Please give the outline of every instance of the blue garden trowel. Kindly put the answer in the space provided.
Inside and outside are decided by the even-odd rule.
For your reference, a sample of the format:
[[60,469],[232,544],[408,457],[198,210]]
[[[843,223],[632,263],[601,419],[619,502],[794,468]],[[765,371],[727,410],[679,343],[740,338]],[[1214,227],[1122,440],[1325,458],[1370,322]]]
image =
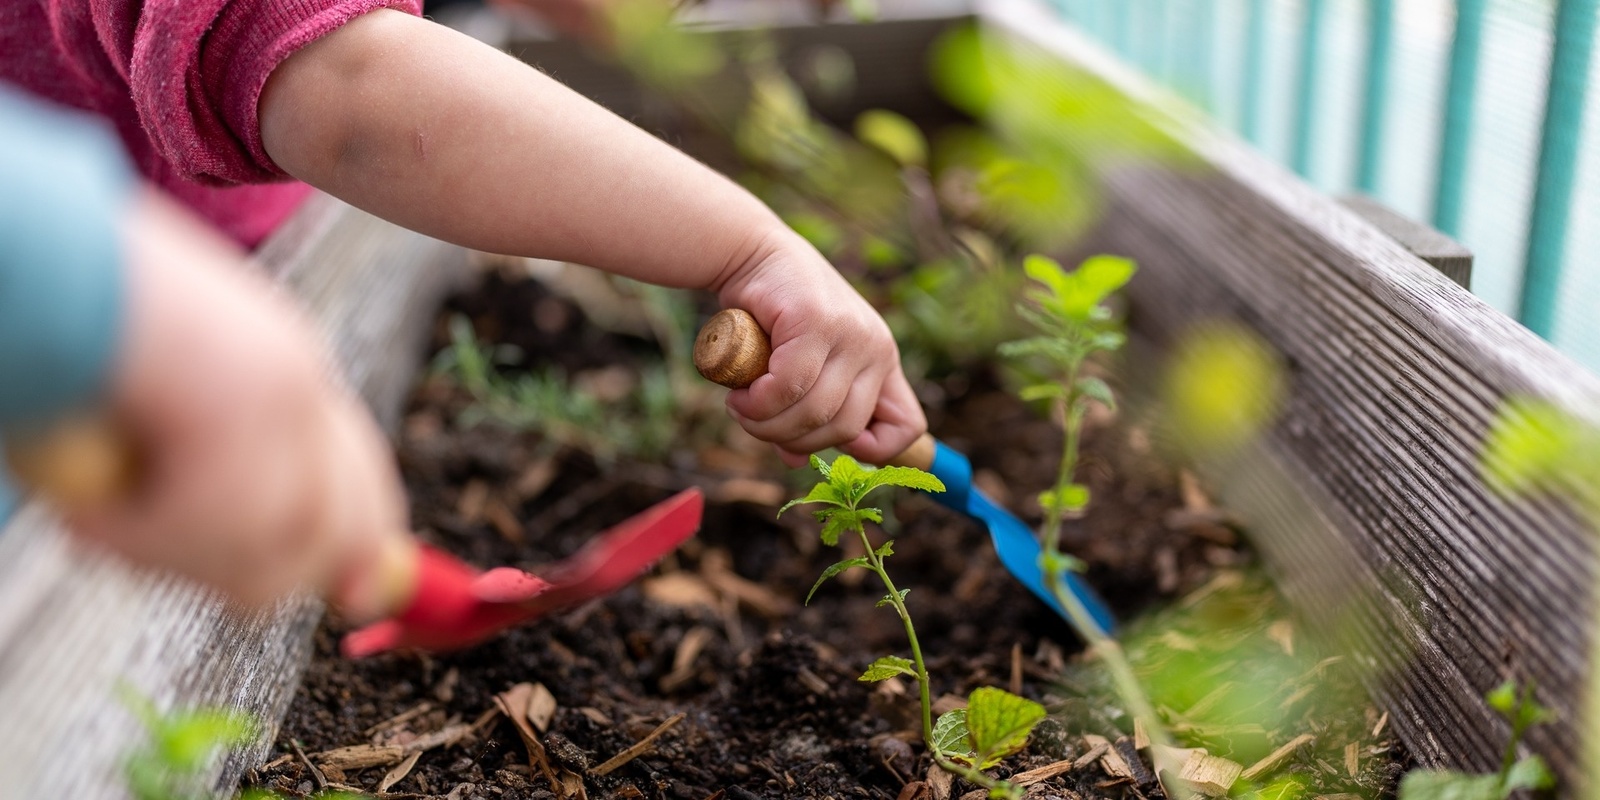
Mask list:
[[[973,486],[971,464],[965,456],[925,434],[899,455],[886,463],[917,468],[931,473],[945,484],[946,492],[931,495],[938,503],[966,515],[986,526],[1001,562],[1013,576],[1060,615],[1067,616],[1049,588],[1040,561],[1043,549],[1031,530],[1024,523]],[[694,354],[697,368],[705,378],[729,388],[745,388],[766,372],[770,349],[768,336],[748,312],[729,308],[715,315],[698,333]],[[1067,592],[1080,601],[1103,633],[1111,634],[1115,624],[1109,608],[1077,574],[1067,573],[1062,576]]]

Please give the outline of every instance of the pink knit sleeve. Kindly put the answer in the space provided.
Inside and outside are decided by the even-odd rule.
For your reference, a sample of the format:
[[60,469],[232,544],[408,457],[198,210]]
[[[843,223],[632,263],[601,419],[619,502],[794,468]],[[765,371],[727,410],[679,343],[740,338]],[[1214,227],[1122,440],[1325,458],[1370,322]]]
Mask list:
[[[134,24],[127,77],[138,116],[159,155],[188,178],[208,184],[256,183],[288,177],[271,160],[262,146],[257,105],[263,88],[272,70],[292,53],[366,12],[389,7],[420,15],[420,0],[146,0],[141,9],[126,0],[97,0],[97,26]],[[100,16],[112,6],[121,6],[125,13]]]

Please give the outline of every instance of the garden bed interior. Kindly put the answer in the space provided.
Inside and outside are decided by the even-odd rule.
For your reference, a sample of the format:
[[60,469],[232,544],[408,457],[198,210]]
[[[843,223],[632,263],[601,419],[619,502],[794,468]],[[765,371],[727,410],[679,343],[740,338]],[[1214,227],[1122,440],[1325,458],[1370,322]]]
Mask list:
[[[786,471],[766,449],[726,423],[679,424],[668,455],[656,461],[610,460],[575,444],[494,424],[458,425],[472,398],[443,375],[423,381],[408,405],[398,446],[419,533],[477,564],[536,567],[570,553],[592,534],[688,485],[704,487],[710,500],[701,533],[653,574],[615,596],[519,629],[462,653],[390,655],[353,663],[336,657],[337,622],[317,631],[317,655],[284,724],[276,758],[250,780],[293,794],[315,791],[325,782],[373,790],[400,759],[344,769],[340,748],[382,748],[448,730],[470,730],[453,746],[430,749],[386,791],[404,796],[544,798],[560,792],[535,770],[513,723],[496,714],[495,695],[532,682],[549,691],[558,708],[542,736],[551,763],[587,776],[587,793],[604,797],[942,797],[916,734],[915,687],[896,681],[874,687],[855,678],[877,656],[905,651],[903,629],[864,572],[824,585],[807,606],[800,602],[821,570],[843,556],[818,542],[818,525],[802,512],[774,518],[778,502],[804,492],[815,475]],[[1405,759],[1381,713],[1366,700],[1351,664],[1319,663],[1316,647],[1262,583],[1230,517],[1209,503],[1196,478],[1161,458],[1149,419],[1101,413],[1090,422],[1083,473],[1097,501],[1092,513],[1066,530],[1065,548],[1088,563],[1087,577],[1125,620],[1191,595],[1201,612],[1144,628],[1217,640],[1173,648],[1171,639],[1142,645],[1143,665],[1194,678],[1160,696],[1185,705],[1227,696],[1249,708],[1206,743],[1214,754],[1253,763],[1299,735],[1313,733],[1321,745],[1298,750],[1278,768],[1298,772],[1317,794],[1388,792]],[[1084,734],[1127,740],[1132,723],[1064,623],[1004,572],[981,526],[906,493],[884,501],[897,552],[888,567],[911,592],[907,600],[929,659],[934,695],[947,703],[980,685],[1011,686],[1055,711],[1028,751],[1000,768],[1007,775],[1081,756],[1091,747]],[[585,317],[583,305],[513,261],[489,269],[481,287],[453,299],[437,321],[429,359],[450,348],[450,319],[468,318],[477,337],[522,353],[511,374],[558,369],[575,384],[618,397],[641,380],[638,367],[662,359],[658,343]],[[1037,524],[1037,494],[1053,482],[1061,431],[1002,386],[992,363],[947,375],[921,389],[934,433],[971,457],[981,485]],[[862,79],[850,103],[821,106],[828,120],[846,127],[860,110],[886,106],[934,129],[961,116],[937,98],[918,71],[931,41],[959,18],[789,30],[790,55],[822,41],[851,51]],[[573,44],[543,43],[509,49],[647,127],[660,130],[642,91],[623,72],[594,61]],[[1161,797],[1160,784],[1118,776],[1097,761],[1033,786],[1033,797]],[[680,713],[685,716],[645,754],[601,777],[590,770]],[[713,164],[726,160],[721,150],[697,150],[694,132],[669,127],[662,134]],[[1219,672],[1254,675],[1254,684],[1217,679]]]

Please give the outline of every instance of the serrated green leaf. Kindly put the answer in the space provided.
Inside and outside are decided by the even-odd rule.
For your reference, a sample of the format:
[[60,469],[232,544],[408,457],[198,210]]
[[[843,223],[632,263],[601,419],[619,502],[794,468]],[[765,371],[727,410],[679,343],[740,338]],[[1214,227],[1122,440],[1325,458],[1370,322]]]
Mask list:
[[1413,770],[1402,778],[1397,795],[1399,800],[1503,800],[1499,776],[1494,774],[1474,775],[1451,771],[1435,770]]
[[855,123],[855,132],[858,139],[886,153],[902,166],[924,166],[927,161],[927,142],[919,128],[911,121],[902,115],[882,109],[872,109],[858,116]]
[[840,538],[843,534],[855,531],[856,515],[851,514],[848,510],[841,509],[833,513],[819,512],[819,517],[824,523],[820,536],[824,544],[828,546],[837,546]]
[[829,483],[817,483],[806,496],[786,503],[778,512],[777,516],[781,517],[783,513],[798,505],[820,503],[842,507],[846,505],[835,486]]
[[1539,790],[1554,788],[1557,782],[1556,777],[1545,763],[1542,758],[1536,755],[1531,755],[1516,762],[1508,772],[1502,790],[1504,797],[1522,789]]
[[[876,603],[876,607],[882,607],[887,605],[891,605],[894,601],[894,597],[891,595],[887,595]],[[909,588],[899,590],[898,593],[900,599],[902,602],[910,590]]]
[[846,559],[829,566],[816,581],[806,597],[804,604],[808,605],[815,593],[825,581],[851,568],[858,567],[869,567],[869,561],[864,557],[855,557],[857,558]]
[[864,493],[860,487],[865,478],[867,471],[854,458],[847,455],[840,455],[835,459],[830,468],[829,481],[839,492],[842,497],[846,499],[847,503],[860,500]]
[[939,717],[935,723],[931,745],[938,752],[948,757],[971,763],[974,756],[970,743],[966,708],[958,708],[947,712]]
[[809,463],[811,467],[825,478],[831,477],[831,466],[818,455],[814,453],[809,456]]
[[1047,716],[1046,711],[1041,704],[994,687],[980,687],[969,695],[966,719],[973,751],[979,755],[979,769],[987,769],[1026,746],[1028,738],[1035,726]]
[[1116,399],[1112,391],[1105,381],[1097,377],[1087,376],[1078,380],[1075,386],[1076,391],[1082,396],[1101,403],[1114,411],[1117,407]]
[[869,472],[866,476],[863,494],[882,486],[895,486],[920,490],[927,492],[943,492],[947,489],[941,480],[929,473],[912,467],[896,466],[887,466]]
[[882,657],[874,661],[857,680],[863,682],[879,682],[901,675],[916,677],[915,664],[910,660],[902,657],[890,655]]
[[875,549],[874,553],[881,559],[893,555],[893,539],[885,541],[882,545]]

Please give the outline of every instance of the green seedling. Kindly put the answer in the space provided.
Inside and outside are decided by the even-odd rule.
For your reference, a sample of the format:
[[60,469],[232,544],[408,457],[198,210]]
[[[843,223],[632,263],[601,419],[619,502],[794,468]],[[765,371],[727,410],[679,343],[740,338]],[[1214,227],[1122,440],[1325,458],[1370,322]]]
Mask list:
[[892,607],[903,623],[912,658],[890,655],[876,659],[858,679],[865,682],[878,682],[904,675],[918,682],[923,738],[938,766],[988,790],[992,798],[1020,798],[1021,789],[982,772],[1024,747],[1034,726],[1046,716],[1040,704],[992,687],[981,687],[970,694],[967,707],[942,714],[936,723],[933,718],[930,683],[922,651],[905,598],[910,589],[898,589],[884,567],[885,560],[893,554],[893,540],[874,546],[867,532],[866,523],[883,523],[883,510],[864,505],[868,495],[881,487],[894,486],[942,493],[946,488],[938,478],[916,468],[891,466],[875,469],[864,467],[848,455],[841,455],[830,464],[813,454],[810,465],[824,478],[804,496],[785,505],[779,515],[798,505],[821,505],[813,513],[823,525],[821,537],[825,545],[837,546],[843,535],[857,535],[866,555],[843,560],[826,568],[807,594],[807,604],[824,582],[850,569],[865,568],[878,577],[887,592],[877,605]]
[[[250,714],[215,708],[202,708],[161,712],[148,697],[124,685],[120,691],[123,702],[146,729],[149,741],[129,755],[124,763],[124,774],[130,796],[136,800],[199,800],[216,796],[206,781],[208,770],[222,752],[250,745],[260,736],[261,726]],[[269,790],[254,788],[243,790],[238,796],[239,800],[281,800],[281,796]],[[360,796],[346,793],[319,794],[320,800],[360,800]]]
[[[1486,482],[1509,498],[1548,497],[1565,503],[1575,512],[1585,517],[1593,531],[1600,531],[1600,427],[1547,401],[1516,397],[1507,401],[1491,424],[1482,450],[1480,469]],[[1600,670],[1600,639],[1590,645],[1590,663],[1584,707],[1585,759],[1590,766],[1600,763]],[[1600,620],[1600,596],[1591,601],[1590,620]],[[1504,715],[1504,699],[1490,694],[1490,704]],[[1513,734],[1518,734],[1517,720],[1512,720]]]
[[450,320],[451,346],[441,353],[434,370],[449,376],[474,399],[458,420],[469,427],[489,420],[517,430],[538,431],[553,445],[575,446],[594,454],[603,464],[624,457],[652,459],[665,455],[680,427],[679,404],[671,375],[664,367],[646,368],[628,395],[615,403],[606,403],[571,382],[562,371],[548,369],[508,379],[497,367],[517,359],[513,348],[495,348],[478,340],[468,319],[458,316]]
[[[1092,257],[1070,272],[1052,259],[1037,255],[1026,258],[1023,269],[1036,285],[1027,295],[1032,304],[1019,304],[1018,313],[1039,331],[1038,336],[1001,345],[1002,356],[1021,360],[1039,369],[1047,379],[1023,387],[1019,394],[1024,400],[1050,402],[1062,421],[1065,436],[1055,485],[1038,498],[1045,515],[1042,531],[1043,549],[1041,564],[1048,585],[1078,633],[1110,671],[1113,684],[1133,715],[1149,731],[1153,741],[1170,749],[1170,741],[1119,642],[1102,632],[1080,600],[1064,586],[1064,571],[1082,568],[1082,562],[1060,550],[1061,528],[1066,518],[1083,515],[1091,499],[1089,487],[1076,481],[1083,421],[1092,404],[1099,403],[1115,410],[1116,399],[1107,382],[1084,371],[1094,353],[1118,351],[1126,341],[1120,325],[1107,303],[1132,277],[1137,267],[1131,260],[1105,255]],[[1172,765],[1157,764],[1158,771]]]
[[121,692],[124,703],[146,728],[149,738],[148,743],[131,754],[125,762],[124,772],[130,793],[136,800],[186,800],[210,797],[209,787],[204,785],[205,773],[221,751],[246,745],[254,741],[258,734],[258,727],[249,716],[213,709],[202,709],[161,712],[150,699],[126,687]]
[[1556,785],[1555,775],[1537,754],[1517,759],[1518,745],[1528,729],[1534,725],[1554,720],[1555,714],[1533,701],[1531,685],[1519,689],[1515,682],[1508,681],[1485,695],[1486,702],[1509,723],[1511,730],[1499,771],[1491,774],[1472,774],[1446,770],[1413,770],[1402,779],[1398,792],[1399,800],[1506,800],[1518,791],[1551,789]]

